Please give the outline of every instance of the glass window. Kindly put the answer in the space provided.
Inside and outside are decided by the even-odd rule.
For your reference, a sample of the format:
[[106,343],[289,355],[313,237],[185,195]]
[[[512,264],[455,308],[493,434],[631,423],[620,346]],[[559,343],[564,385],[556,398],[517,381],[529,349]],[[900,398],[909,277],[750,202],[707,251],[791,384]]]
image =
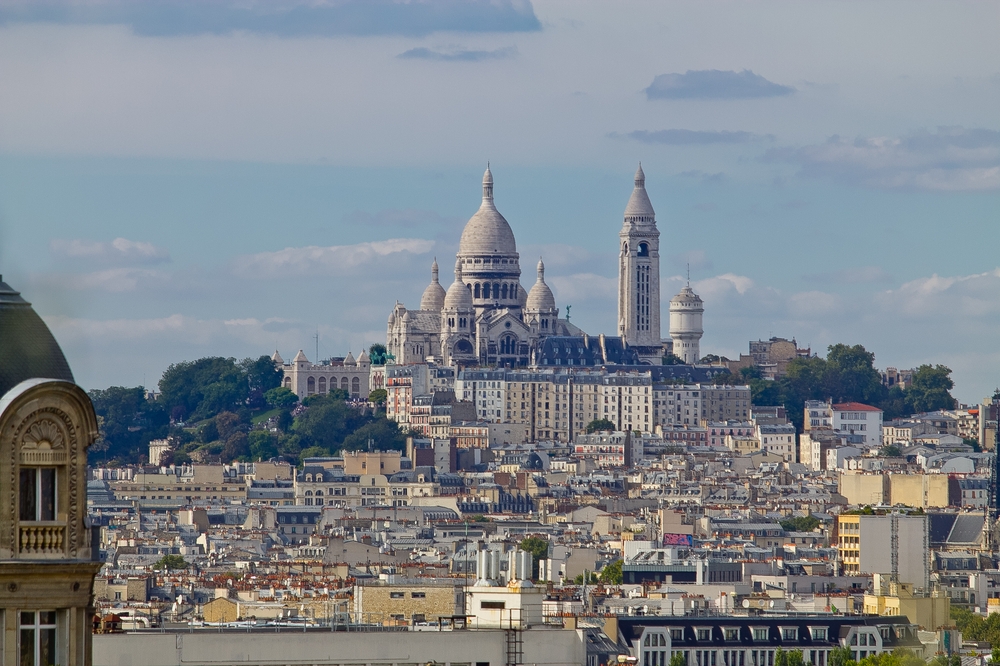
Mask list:
[[19,650],[19,666],[53,666],[57,663],[56,644],[56,611],[22,611],[20,615]]
[[56,493],[56,468],[38,468],[28,467],[20,469],[20,486],[19,493],[20,497],[19,518],[23,521],[55,521]]

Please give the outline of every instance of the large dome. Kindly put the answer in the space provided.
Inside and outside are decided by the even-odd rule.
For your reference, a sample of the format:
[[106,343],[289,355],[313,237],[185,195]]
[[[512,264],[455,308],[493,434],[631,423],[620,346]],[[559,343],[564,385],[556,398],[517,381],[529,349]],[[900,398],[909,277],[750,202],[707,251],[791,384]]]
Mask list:
[[73,375],[61,349],[44,322],[27,302],[14,290],[0,279],[0,397],[22,381],[37,378],[58,379],[74,382]]
[[465,227],[460,240],[459,255],[478,255],[511,254],[517,253],[514,235],[508,223],[495,207],[493,199],[493,177],[488,167],[483,177],[483,200],[480,208],[470,219]]

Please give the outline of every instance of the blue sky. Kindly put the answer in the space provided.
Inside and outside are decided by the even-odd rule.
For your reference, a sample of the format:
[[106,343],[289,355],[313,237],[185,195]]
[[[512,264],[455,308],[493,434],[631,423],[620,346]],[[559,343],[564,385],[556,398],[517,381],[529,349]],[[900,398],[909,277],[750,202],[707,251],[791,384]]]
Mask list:
[[812,3],[392,2],[0,2],[0,273],[31,300],[53,328],[83,386],[154,384],[168,363],[206,355],[313,354],[318,329],[321,355],[340,355],[384,339],[385,320],[396,299],[416,308],[434,255],[447,285],[461,227],[478,206],[484,162],[493,164],[497,205],[513,226],[525,267],[542,254],[560,308],[571,303],[573,321],[592,333],[614,332],[617,235],[636,163],[641,159],[660,226],[664,293],[679,290],[686,263],[706,304],[704,351],[736,356],[753,339],[784,335],[820,351],[835,342],[865,343],[881,367],[943,362],[953,368],[960,400],[977,401],[999,384],[1000,247],[1000,47],[991,32],[1000,17],[996,3]]

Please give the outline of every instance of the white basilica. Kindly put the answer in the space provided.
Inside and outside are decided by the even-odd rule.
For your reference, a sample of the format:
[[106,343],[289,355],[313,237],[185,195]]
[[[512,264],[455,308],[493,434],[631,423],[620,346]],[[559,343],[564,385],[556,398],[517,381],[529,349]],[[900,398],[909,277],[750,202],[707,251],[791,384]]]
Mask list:
[[[434,362],[443,365],[472,365],[510,367],[550,365],[659,364],[672,343],[660,339],[659,235],[652,206],[645,189],[645,178],[640,165],[634,180],[634,189],[626,207],[620,238],[618,311],[618,337],[589,336],[565,319],[560,319],[552,291],[545,283],[543,262],[538,260],[536,282],[527,293],[520,283],[521,270],[513,232],[494,204],[493,177],[488,168],[483,177],[483,203],[463,229],[455,268],[455,279],[446,291],[440,284],[437,261],[433,263],[431,281],[421,297],[420,310],[408,310],[398,300],[387,322],[387,348],[399,364]],[[700,335],[702,310],[691,308],[681,314],[671,302],[671,323],[684,318],[684,336],[690,346],[695,330]],[[697,338],[684,358],[697,361]]]

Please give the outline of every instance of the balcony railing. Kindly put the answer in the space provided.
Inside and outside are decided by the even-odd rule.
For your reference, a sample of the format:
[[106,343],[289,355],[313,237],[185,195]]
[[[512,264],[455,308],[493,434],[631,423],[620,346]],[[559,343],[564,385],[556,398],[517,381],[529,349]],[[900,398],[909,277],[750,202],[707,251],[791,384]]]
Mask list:
[[64,550],[66,529],[64,525],[22,525],[20,527],[19,549],[20,553],[30,555],[62,554]]

